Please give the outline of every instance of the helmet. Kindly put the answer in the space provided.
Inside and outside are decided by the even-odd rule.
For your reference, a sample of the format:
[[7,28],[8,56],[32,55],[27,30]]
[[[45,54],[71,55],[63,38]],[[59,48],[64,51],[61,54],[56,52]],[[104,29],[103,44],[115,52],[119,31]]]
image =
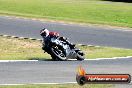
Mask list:
[[49,35],[49,30],[45,28],[44,27],[41,31],[40,29],[40,35],[46,37]]

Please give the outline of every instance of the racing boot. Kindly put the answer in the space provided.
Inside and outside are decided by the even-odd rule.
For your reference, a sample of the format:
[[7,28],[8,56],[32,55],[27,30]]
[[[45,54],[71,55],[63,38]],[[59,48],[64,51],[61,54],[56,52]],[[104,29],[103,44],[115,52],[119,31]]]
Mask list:
[[69,45],[71,49],[74,49],[75,48],[75,44],[70,43],[67,39],[68,38],[62,37],[60,37],[60,41],[61,40],[65,42]]
[[75,44],[71,43],[69,44],[71,49],[74,49],[75,48]]
[[71,47],[69,48],[74,49],[75,48],[75,44],[71,43],[67,40],[66,39],[66,43]]

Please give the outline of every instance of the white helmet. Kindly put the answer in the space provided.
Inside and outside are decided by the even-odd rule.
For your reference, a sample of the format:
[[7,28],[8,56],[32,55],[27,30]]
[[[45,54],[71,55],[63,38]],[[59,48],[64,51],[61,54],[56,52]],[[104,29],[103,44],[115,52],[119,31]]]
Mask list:
[[40,29],[40,35],[46,37],[49,35],[49,30],[45,28],[44,27],[41,31]]

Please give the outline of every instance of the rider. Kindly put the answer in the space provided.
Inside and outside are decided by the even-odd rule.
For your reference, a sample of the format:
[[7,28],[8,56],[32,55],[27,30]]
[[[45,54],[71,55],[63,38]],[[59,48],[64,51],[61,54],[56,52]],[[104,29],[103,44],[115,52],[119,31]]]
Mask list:
[[75,46],[76,45],[71,43],[66,39],[68,38],[62,37],[61,38],[58,32],[50,32],[48,29],[44,28],[40,31],[40,35],[42,36],[43,40],[43,51],[44,49],[45,43],[46,43],[52,39],[50,38],[56,38],[57,40],[57,38],[62,41],[66,42],[66,44],[67,44],[71,47],[69,48],[74,48]]

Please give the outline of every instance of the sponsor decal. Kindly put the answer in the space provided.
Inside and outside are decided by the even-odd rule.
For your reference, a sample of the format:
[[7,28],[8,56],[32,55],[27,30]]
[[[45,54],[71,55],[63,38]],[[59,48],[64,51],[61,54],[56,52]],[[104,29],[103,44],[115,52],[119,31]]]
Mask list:
[[131,76],[128,74],[87,74],[84,69],[80,66],[79,65],[78,71],[76,76],[76,80],[79,85],[83,85],[87,83],[88,84],[92,83],[101,84],[105,83],[114,84],[118,84],[116,83],[120,84],[124,83],[124,84],[132,82],[131,81]]

